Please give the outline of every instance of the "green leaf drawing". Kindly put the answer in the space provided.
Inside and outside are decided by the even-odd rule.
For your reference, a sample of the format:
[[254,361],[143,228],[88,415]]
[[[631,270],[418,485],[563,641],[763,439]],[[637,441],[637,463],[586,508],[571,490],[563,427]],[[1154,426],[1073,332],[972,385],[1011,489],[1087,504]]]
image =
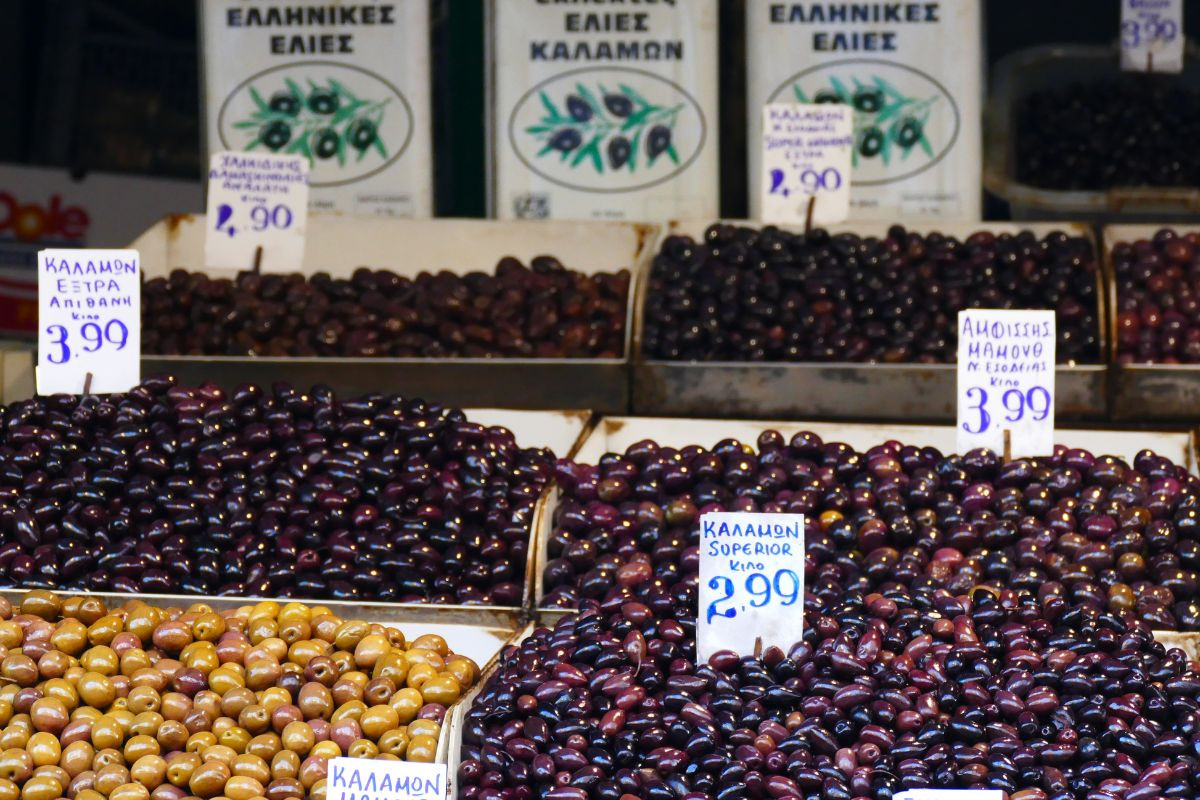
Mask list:
[[[653,103],[627,84],[618,84],[616,95],[601,84],[576,83],[569,93],[560,98],[561,106],[543,90],[538,96],[546,114],[536,123],[524,127],[522,131],[540,144],[535,157],[541,158],[555,154],[572,170],[589,162],[599,175],[609,171],[626,170],[632,173],[652,166],[662,152],[676,165],[681,162],[673,141],[673,133],[683,104],[668,106]],[[651,157],[649,145],[655,142],[656,152]],[[559,108],[568,108],[573,114],[564,114]],[[580,103],[586,105],[586,111],[579,108]]]
[[[263,148],[276,152],[304,155],[311,163],[336,160],[338,170],[347,167],[351,150],[355,153],[354,162],[360,162],[370,154],[388,159],[388,148],[380,133],[388,104],[392,98],[376,101],[361,99],[339,81],[330,77],[322,84],[309,77],[302,79],[310,88],[306,91],[297,79],[285,77],[280,85],[250,85],[247,92],[255,107],[244,119],[232,121],[231,128],[245,132],[248,140],[244,149]],[[319,138],[327,143],[331,140],[328,131],[336,136],[336,147],[312,147]],[[264,95],[271,96],[271,102],[264,101]]]
[[[841,103],[851,104],[856,93],[863,90],[875,90],[883,95],[883,105],[876,110],[867,105],[867,111],[855,106],[853,116],[855,146],[852,152],[852,166],[878,157],[884,168],[897,161],[907,161],[918,145],[927,158],[934,158],[934,150],[928,136],[927,124],[933,109],[942,99],[937,95],[923,99],[907,96],[890,82],[878,75],[861,76],[857,75],[842,76],[828,75],[828,86],[818,88],[816,96],[835,95]],[[864,133],[873,128],[882,133],[882,143],[877,150],[864,148]],[[792,89],[795,99],[802,103],[812,102],[800,83],[793,83]],[[866,105],[860,97],[860,105]]]

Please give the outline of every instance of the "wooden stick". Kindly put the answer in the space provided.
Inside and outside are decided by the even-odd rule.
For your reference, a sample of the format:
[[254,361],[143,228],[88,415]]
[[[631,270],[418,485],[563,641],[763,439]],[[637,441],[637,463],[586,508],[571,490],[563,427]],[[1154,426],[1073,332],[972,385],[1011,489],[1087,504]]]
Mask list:
[[754,654],[755,658],[760,658],[762,654],[763,647],[762,638],[760,637],[756,637],[754,648]]
[[255,275],[261,274],[261,264],[263,253],[263,247],[260,245],[256,247],[252,270]]
[[91,394],[91,387],[93,379],[93,374],[90,372],[86,372],[85,379],[83,389],[83,394],[86,395]]
[[817,199],[815,194],[813,194],[808,201],[805,220],[805,234],[808,234],[811,230],[814,212],[816,200]]
[[1011,431],[1008,429],[1003,429],[1003,462],[1007,463],[1012,460],[1011,435]]
[[1151,49],[1147,49],[1147,73],[1153,73],[1153,53]]

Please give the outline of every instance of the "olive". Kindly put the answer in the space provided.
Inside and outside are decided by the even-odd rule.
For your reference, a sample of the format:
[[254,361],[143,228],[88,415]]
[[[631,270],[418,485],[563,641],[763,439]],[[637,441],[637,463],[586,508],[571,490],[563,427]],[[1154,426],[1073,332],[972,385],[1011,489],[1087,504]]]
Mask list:
[[281,113],[293,117],[299,113],[300,107],[300,101],[295,95],[287,91],[278,91],[273,93],[268,103],[269,108],[274,112]]
[[374,144],[378,136],[377,129],[375,123],[368,119],[363,118],[356,120],[349,125],[346,132],[346,138],[355,149],[362,151]]
[[582,98],[577,95],[572,94],[567,96],[565,102],[569,115],[575,120],[579,122],[586,122],[592,118],[594,112],[592,106]]
[[264,125],[259,129],[258,138],[266,147],[273,151],[277,151],[285,146],[291,140],[292,132],[291,127],[286,123],[280,120],[272,120]]
[[629,98],[622,94],[609,93],[604,95],[603,102],[608,111],[618,118],[626,118],[633,112],[633,103]]
[[921,123],[917,120],[910,117],[907,117],[902,120],[901,125],[896,134],[896,140],[899,145],[906,149],[910,148],[920,140],[923,134]]
[[884,144],[884,137],[882,132],[873,125],[864,129],[859,136],[858,150],[861,155],[868,158],[876,156],[881,152]]
[[861,88],[855,92],[853,99],[853,104],[856,110],[865,113],[878,113],[883,107],[884,98],[882,91],[874,89]]
[[341,139],[340,135],[332,129],[328,128],[322,128],[314,132],[312,146],[313,152],[319,159],[327,159],[331,158],[337,154],[339,150]]
[[631,143],[624,135],[618,135],[609,140],[607,147],[607,151],[610,167],[615,170],[620,168],[627,163],[632,153]]
[[670,128],[662,125],[656,125],[651,127],[647,134],[646,143],[646,149],[648,158],[651,162],[664,152],[668,151],[671,146],[672,133]]
[[552,134],[548,142],[548,146],[553,149],[565,153],[572,151],[579,147],[582,142],[582,136],[576,129],[567,127],[559,129]]
[[337,111],[340,102],[338,94],[332,90],[326,89],[314,88],[310,93],[307,100],[308,107],[313,113],[321,115],[329,115]]

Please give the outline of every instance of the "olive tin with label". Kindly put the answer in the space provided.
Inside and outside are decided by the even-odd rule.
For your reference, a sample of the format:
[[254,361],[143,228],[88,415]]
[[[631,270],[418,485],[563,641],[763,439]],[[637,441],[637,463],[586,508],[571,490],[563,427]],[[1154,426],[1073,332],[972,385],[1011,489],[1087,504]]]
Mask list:
[[556,4],[535,0],[494,0],[488,4],[490,61],[488,100],[491,215],[504,219],[530,218],[656,220],[717,213],[717,3],[712,0],[661,0],[639,3]]
[[311,209],[356,215],[427,217],[432,214],[432,170],[428,4],[422,0],[374,1],[335,4],[273,0],[202,0],[199,5],[203,43],[205,143],[207,153],[232,150],[305,156],[311,164]]

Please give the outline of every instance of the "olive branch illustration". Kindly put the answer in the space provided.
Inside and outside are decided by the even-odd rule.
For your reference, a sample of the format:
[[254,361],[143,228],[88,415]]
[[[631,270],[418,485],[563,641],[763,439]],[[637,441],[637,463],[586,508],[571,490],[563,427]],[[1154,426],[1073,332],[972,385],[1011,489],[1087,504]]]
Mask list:
[[935,96],[922,100],[906,96],[882,77],[871,76],[871,83],[864,83],[856,78],[852,79],[853,89],[835,76],[829,76],[829,88],[821,88],[811,100],[798,83],[791,87],[798,103],[840,103],[850,105],[854,108],[854,133],[856,145],[852,151],[852,165],[857,166],[860,159],[879,157],[885,167],[889,165],[893,157],[893,146],[899,151],[901,161],[906,160],[917,145],[927,156],[933,158],[933,149],[924,131],[932,108],[939,98]]
[[388,99],[378,102],[361,99],[332,77],[322,86],[309,79],[307,93],[294,79],[286,78],[284,89],[276,91],[266,101],[256,87],[250,86],[247,90],[257,109],[247,118],[233,123],[233,128],[252,132],[252,138],[245,148],[250,151],[262,146],[272,151],[304,155],[311,163],[336,157],[339,166],[345,167],[349,151],[356,151],[355,161],[362,161],[372,148],[385,160],[389,157],[386,145],[379,133]]
[[612,93],[601,84],[597,84],[598,96],[581,83],[576,83],[575,91],[563,100],[563,112],[543,90],[539,94],[545,113],[538,124],[526,127],[524,131],[543,143],[537,157],[556,153],[574,169],[588,159],[598,173],[604,174],[606,161],[610,172],[624,168],[635,173],[639,167],[639,152],[644,150],[645,167],[649,168],[664,153],[674,164],[679,165],[679,157],[671,137],[684,103],[669,107],[653,104],[627,84],[618,84],[617,91]]

